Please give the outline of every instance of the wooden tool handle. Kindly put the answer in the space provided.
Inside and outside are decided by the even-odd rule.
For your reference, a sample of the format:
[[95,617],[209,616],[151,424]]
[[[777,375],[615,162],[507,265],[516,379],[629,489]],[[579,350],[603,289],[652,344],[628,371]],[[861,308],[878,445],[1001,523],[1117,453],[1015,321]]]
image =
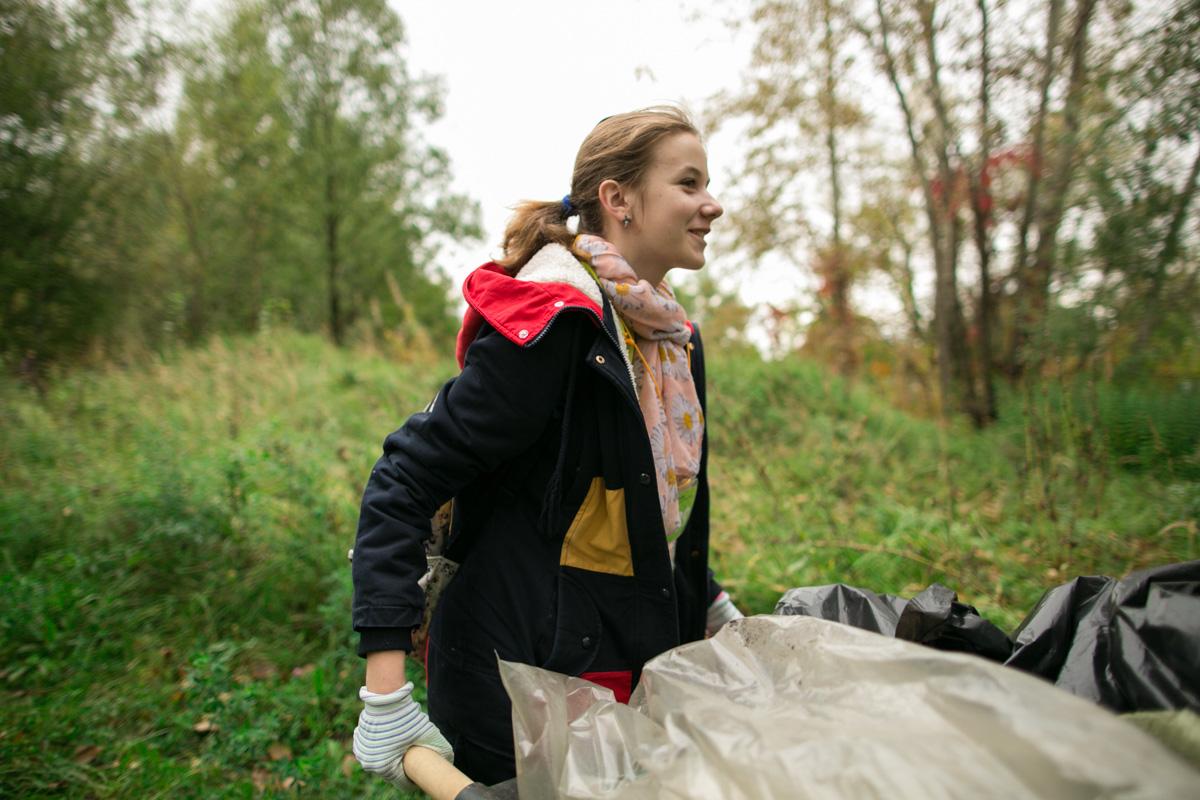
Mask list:
[[464,788],[471,784],[472,780],[434,750],[420,746],[413,746],[404,754],[403,765],[405,775],[434,800],[454,800]]

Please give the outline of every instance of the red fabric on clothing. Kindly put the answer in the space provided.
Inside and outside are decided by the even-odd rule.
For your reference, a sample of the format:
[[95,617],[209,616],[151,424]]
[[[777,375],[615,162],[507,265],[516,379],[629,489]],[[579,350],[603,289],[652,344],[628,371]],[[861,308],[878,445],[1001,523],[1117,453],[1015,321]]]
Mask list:
[[632,690],[632,671],[615,671],[611,672],[596,672],[584,673],[579,677],[612,690],[617,701],[623,704],[628,704]]
[[474,270],[463,283],[463,294],[468,306],[456,343],[456,355],[460,368],[464,365],[466,350],[474,340],[485,321],[516,345],[526,345],[535,341],[558,314],[567,308],[581,308],[592,311],[598,322],[603,314],[601,307],[579,289],[564,283],[526,281],[510,277],[501,265],[490,262]]

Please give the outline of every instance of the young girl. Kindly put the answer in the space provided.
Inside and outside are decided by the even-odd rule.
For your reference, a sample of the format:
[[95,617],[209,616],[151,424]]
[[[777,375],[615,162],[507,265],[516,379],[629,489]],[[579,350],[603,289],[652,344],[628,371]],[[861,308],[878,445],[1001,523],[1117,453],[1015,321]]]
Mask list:
[[[527,202],[518,208],[503,237],[504,259],[478,268],[463,284],[468,310],[456,344],[462,373],[443,387],[431,406],[388,437],[365,491],[354,552],[354,623],[368,667],[353,750],[364,767],[405,786],[402,757],[412,744],[441,751],[473,779],[492,785],[515,775],[510,703],[499,679],[497,657],[584,678],[610,688],[626,702],[646,660],[682,643],[697,640],[739,614],[708,570],[708,512],[703,355],[699,335],[663,279],[670,268],[699,269],[705,263],[706,235],[724,209],[708,191],[707,157],[695,127],[683,112],[668,106],[605,118],[586,138],[577,155],[570,193],[559,202]],[[426,649],[429,717],[412,701],[403,663],[425,603],[418,581],[427,566],[423,546],[437,508],[455,498],[450,543],[467,544],[460,569],[439,600]],[[566,227],[578,215],[578,237]]]

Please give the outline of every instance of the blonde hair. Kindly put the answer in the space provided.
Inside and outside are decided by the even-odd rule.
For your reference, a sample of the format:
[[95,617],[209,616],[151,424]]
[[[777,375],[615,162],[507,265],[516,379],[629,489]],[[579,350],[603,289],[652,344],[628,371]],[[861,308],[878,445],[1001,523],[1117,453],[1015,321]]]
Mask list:
[[[673,106],[657,106],[604,118],[589,134],[581,145],[576,158],[569,197],[570,203],[580,216],[579,232],[600,234],[603,229],[603,212],[598,193],[600,183],[611,179],[630,189],[639,188],[659,142],[672,134],[685,133],[700,136],[697,128],[686,112]],[[562,201],[525,201],[518,205],[506,228],[502,242],[504,256],[496,262],[515,275],[539,249],[550,243],[558,243],[570,249],[575,235],[568,229],[566,209]]]

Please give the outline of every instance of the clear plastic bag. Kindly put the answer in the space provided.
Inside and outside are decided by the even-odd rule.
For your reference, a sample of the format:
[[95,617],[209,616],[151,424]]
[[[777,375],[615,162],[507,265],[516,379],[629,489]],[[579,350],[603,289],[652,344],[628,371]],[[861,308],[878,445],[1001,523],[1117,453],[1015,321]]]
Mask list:
[[518,778],[522,800],[545,798],[719,798],[1196,797],[1200,775],[1146,734],[1101,708],[1018,671],[971,656],[944,652],[816,618],[759,616],[727,624],[714,639],[678,647],[649,662],[628,706],[615,702],[610,691],[576,678],[501,661],[501,674],[512,701]]

